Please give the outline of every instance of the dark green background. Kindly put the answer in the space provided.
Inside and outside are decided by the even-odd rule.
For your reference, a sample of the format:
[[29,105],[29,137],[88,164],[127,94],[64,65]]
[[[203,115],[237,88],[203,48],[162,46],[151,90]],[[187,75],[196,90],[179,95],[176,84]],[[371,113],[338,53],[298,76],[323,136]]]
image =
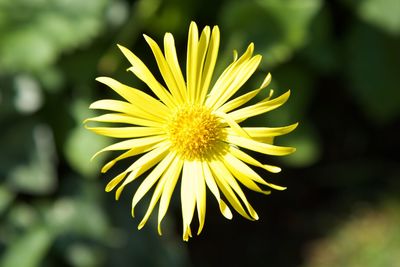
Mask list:
[[[9,267],[52,266],[219,266],[330,267],[336,266],[365,267],[400,266],[400,171],[398,154],[400,147],[400,3],[396,0],[341,0],[333,1],[311,0],[193,1],[129,0],[0,0],[0,266]],[[164,225],[164,236],[157,236],[155,214],[142,231],[135,230],[146,206],[146,200],[139,207],[138,218],[130,218],[130,201],[137,184],[128,185],[120,201],[115,202],[113,193],[104,193],[104,186],[113,176],[129,164],[128,159],[105,175],[99,175],[100,166],[111,154],[89,162],[94,152],[113,141],[95,135],[82,128],[83,119],[98,114],[88,109],[89,104],[97,99],[118,97],[93,80],[98,76],[109,76],[131,85],[148,90],[137,78],[125,71],[130,65],[116,47],[118,43],[130,48],[156,73],[156,66],[150,50],[140,34],[146,33],[162,45],[162,35],[168,31],[174,34],[182,66],[184,66],[188,26],[192,19],[202,28],[206,25],[220,25],[221,44],[217,74],[232,60],[232,49],[242,52],[250,42],[255,42],[255,51],[264,57],[258,73],[241,89],[243,93],[260,84],[266,72],[272,72],[273,80],[272,86],[277,95],[291,88],[292,94],[288,103],[277,110],[248,121],[248,125],[281,126],[300,121],[298,129],[289,135],[277,139],[277,143],[298,147],[296,154],[284,158],[260,157],[264,162],[283,166],[282,174],[271,174],[257,170],[269,181],[288,186],[288,190],[267,196],[245,191],[260,216],[259,222],[250,222],[235,214],[232,221],[225,220],[220,214],[213,198],[208,198],[206,224],[202,234],[185,243],[181,239],[181,222],[179,194],[175,195]]]

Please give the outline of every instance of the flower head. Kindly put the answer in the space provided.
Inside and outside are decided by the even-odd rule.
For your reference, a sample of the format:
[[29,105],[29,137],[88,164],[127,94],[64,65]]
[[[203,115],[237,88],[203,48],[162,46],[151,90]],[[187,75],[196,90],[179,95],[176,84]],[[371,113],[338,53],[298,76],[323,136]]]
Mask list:
[[249,220],[258,220],[258,215],[248,201],[240,185],[260,193],[269,194],[263,187],[281,190],[286,188],[267,182],[248,165],[262,168],[273,173],[279,172],[281,168],[262,163],[245,152],[242,148],[268,155],[281,156],[294,152],[295,148],[272,145],[274,137],[288,133],[295,129],[297,124],[281,127],[242,127],[238,124],[248,118],[273,110],[284,104],[289,97],[290,91],[272,99],[272,89],[268,97],[257,103],[242,107],[246,103],[253,98],[271,82],[271,75],[267,74],[259,88],[233,98],[256,70],[261,60],[261,55],[253,55],[254,45],[250,44],[244,54],[240,57],[235,53],[234,61],[226,68],[212,86],[211,82],[218,53],[220,38],[219,28],[215,25],[212,30],[207,25],[199,35],[197,25],[192,21],[189,30],[185,80],[178,62],[173,36],[169,33],[164,34],[164,53],[152,38],[144,36],[152,51],[163,79],[164,85],[157,80],[142,61],[128,49],[122,46],[118,46],[132,66],[128,69],[148,86],[155,96],[151,96],[140,90],[123,84],[111,78],[101,77],[96,79],[120,95],[125,100],[100,100],[93,103],[89,108],[107,110],[112,112],[86,120],[98,122],[117,123],[116,127],[86,127],[96,133],[110,137],[127,139],[104,148],[95,155],[107,151],[126,151],[104,165],[101,171],[105,173],[119,160],[138,155],[142,155],[124,171],[111,180],[106,187],[106,191],[112,191],[115,187],[117,200],[125,186],[137,179],[141,179],[141,183],[133,196],[132,205],[132,217],[136,205],[152,187],[155,187],[148,209],[138,227],[143,228],[158,201],[158,230],[161,235],[161,222],[166,214],[172,194],[179,180],[183,223],[183,238],[186,242],[192,235],[190,226],[196,209],[199,222],[198,235],[203,230],[206,210],[206,187],[215,196],[222,214],[228,219],[232,219],[232,213],[225,201],[227,200],[238,213]]

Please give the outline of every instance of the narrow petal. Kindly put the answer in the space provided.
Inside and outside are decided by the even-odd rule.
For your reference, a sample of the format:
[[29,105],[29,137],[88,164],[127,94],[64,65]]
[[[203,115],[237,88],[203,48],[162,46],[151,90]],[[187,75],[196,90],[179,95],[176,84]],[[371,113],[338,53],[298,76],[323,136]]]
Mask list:
[[224,128],[224,131],[233,132],[238,135],[247,138],[251,138],[249,134],[241,127],[240,128],[239,124],[234,121],[229,115],[222,112],[221,112],[216,111],[215,114],[216,115],[224,120],[223,121],[227,123],[231,128]]
[[189,29],[188,40],[187,54],[186,71],[186,75],[187,87],[189,99],[191,103],[195,103],[196,92],[197,80],[197,70],[198,38],[198,29],[196,23],[191,22]]
[[155,206],[160,198],[161,194],[163,191],[167,177],[163,175],[157,184],[149,204],[149,206],[141,222],[139,223],[138,228],[139,230],[143,228],[151,214],[154,209]]
[[268,112],[277,108],[283,105],[288,99],[290,95],[290,91],[288,91],[280,96],[268,101],[262,101],[256,104],[245,107],[234,111],[229,113],[229,114],[235,121],[239,122],[251,117]]
[[[219,111],[227,113],[243,105],[249,101],[256,96],[259,92],[270,84],[272,77],[270,73],[268,73],[268,74],[265,78],[260,87],[252,91],[234,99],[224,104],[218,109]],[[270,96],[272,96],[272,89],[270,92]]]
[[127,172],[123,172],[121,173],[115,177],[106,185],[105,190],[106,192],[110,192],[111,191],[124,179],[127,174]]
[[215,197],[216,198],[219,205],[220,210],[224,217],[228,219],[232,219],[233,216],[231,211],[224,201],[221,199],[218,187],[216,183],[208,165],[207,162],[202,162],[203,173],[207,186]]
[[230,85],[225,89],[222,95],[221,95],[213,106],[214,109],[218,109],[221,106],[236,93],[253,74],[258,67],[260,63],[262,58],[261,55],[257,55],[252,58],[246,62],[241,65],[236,74],[234,79]]
[[161,161],[164,156],[168,153],[169,145],[169,144],[159,147],[147,153],[142,156],[131,165],[125,172],[131,172],[121,185],[117,189],[115,194],[117,201],[125,186],[133,181],[142,174]]
[[[248,201],[240,187],[237,183],[235,179],[223,164],[223,163],[217,160],[209,162],[211,169],[215,175],[218,184],[224,194],[235,209],[244,217],[250,220],[258,220],[258,216],[257,214]],[[239,200],[237,199],[236,194],[239,196],[245,205],[251,217],[245,212]]]
[[128,114],[133,116],[137,115],[136,113],[136,109],[133,105],[129,103],[124,101],[107,99],[104,99],[93,102],[89,107],[91,109],[95,109],[108,110]]
[[187,100],[187,93],[185,81],[180,67],[176,52],[174,39],[171,33],[166,33],[164,39],[164,52],[166,60],[171,70],[172,74],[174,77],[177,87],[180,92],[180,94],[184,100]]
[[197,58],[196,75],[197,79],[196,88],[195,99],[195,103],[199,103],[200,98],[202,94],[202,79],[204,66],[207,52],[210,39],[210,27],[206,26],[203,30],[200,37],[198,45]]
[[212,88],[208,97],[206,100],[205,105],[210,108],[214,107],[215,104],[218,100],[223,94],[236,77],[242,66],[243,62],[248,61],[252,54],[254,50],[254,45],[250,44],[248,48],[244,54],[237,60],[232,63],[228,66],[217,80]]
[[222,112],[227,113],[233,110],[238,107],[243,105],[249,101],[257,95],[261,90],[262,89],[256,89],[238,97],[226,103],[217,109],[217,110]]
[[149,45],[153,53],[162,76],[167,86],[175,100],[179,103],[183,103],[183,99],[173,74],[161,50],[155,41],[146,35],[144,35],[144,37],[146,41]]
[[158,135],[165,134],[165,130],[161,128],[155,127],[85,127],[88,129],[100,135],[101,135],[118,138],[133,138],[147,136]]
[[170,165],[175,156],[174,154],[170,153],[159,163],[143,181],[138,188],[135,193],[132,200],[132,207],[131,214],[132,212],[132,217],[135,217],[134,213],[134,209],[137,204],[150,189],[158,180],[165,171]]
[[108,162],[102,167],[101,172],[104,173],[106,172],[112,167],[119,161],[126,158],[145,153],[158,147],[165,145],[168,142],[164,141],[160,141],[162,142],[158,142],[151,144],[144,145],[137,147],[135,147],[125,152],[112,160]]
[[189,161],[185,161],[183,167],[182,179],[181,184],[181,204],[182,208],[183,226],[183,240],[188,242],[188,238],[191,237],[191,232],[190,225],[193,218],[193,215],[196,203],[196,195],[194,189],[196,185],[194,175],[195,169],[193,165],[193,162]]
[[129,61],[133,65],[128,70],[133,72],[138,78],[148,85],[148,86],[161,101],[170,108],[174,108],[175,104],[173,99],[167,90],[158,82],[150,71],[142,61],[128,49],[120,45],[118,46],[125,56]]
[[289,155],[295,151],[295,148],[289,147],[277,146],[269,144],[258,142],[247,138],[241,137],[243,136],[228,135],[226,139],[229,143],[245,148],[251,150],[261,153],[270,155],[279,156]]
[[270,172],[274,173],[278,173],[282,170],[279,167],[271,165],[263,164],[258,161],[244,152],[238,149],[233,146],[229,146],[229,152],[233,155],[239,159],[244,162],[264,169]]
[[202,163],[199,161],[195,161],[194,164],[195,171],[196,187],[195,185],[196,193],[196,197],[197,211],[199,222],[199,226],[197,234],[198,235],[200,234],[204,226],[206,210],[206,190],[205,179],[202,168]]
[[201,94],[199,100],[199,104],[203,104],[208,91],[216,63],[217,57],[218,57],[218,53],[220,41],[220,34],[218,26],[214,26],[211,35],[211,39],[208,48],[207,55],[204,66],[203,73],[201,79]]
[[100,100],[96,101],[90,105],[89,109],[97,109],[106,110],[124,113],[133,117],[143,118],[144,119],[152,121],[160,122],[164,123],[165,122],[165,118],[159,115],[154,115],[147,111],[144,111],[136,106],[133,105],[127,102],[116,100],[102,99],[104,100]]
[[171,197],[174,190],[180,174],[182,169],[183,161],[179,157],[175,157],[175,158],[167,170],[164,174],[165,177],[166,175],[166,180],[163,191],[161,197],[158,216],[158,231],[159,235],[162,235],[161,227],[161,223],[163,219],[167,212]]
[[[289,133],[295,129],[298,125],[298,123],[296,123],[291,125],[282,127],[242,127],[243,131],[245,131],[251,138],[255,138],[272,137],[283,135]],[[227,133],[228,134],[232,135],[236,135],[239,133],[233,129],[227,128],[225,129]]]
[[119,123],[136,125],[140,126],[155,127],[163,127],[164,124],[161,123],[156,121],[140,118],[125,114],[121,113],[109,113],[107,114],[106,114],[91,118],[85,120],[84,123],[90,122],[91,121],[98,122]]
[[218,186],[221,190],[224,195],[235,210],[241,215],[247,219],[252,220],[252,218],[248,216],[248,215],[237,198],[235,194],[223,178],[223,177],[219,176],[222,174],[215,173],[215,170],[210,166],[214,174],[215,180]]
[[[236,166],[232,164],[233,161],[229,156],[225,155],[221,158],[225,166],[233,175],[236,179],[240,181],[243,185],[252,190],[261,193],[268,195],[272,192],[268,190],[262,190],[250,177],[245,174],[245,172],[249,170],[242,165],[238,165]],[[257,178],[262,178],[258,176],[257,176]]]
[[153,114],[168,113],[169,109],[164,104],[147,94],[142,91],[123,84],[114,79],[107,77],[97,77],[96,80],[106,85],[116,92],[132,104],[144,111],[147,111],[149,106],[154,107],[148,112],[153,112]]
[[116,143],[106,147],[97,152],[92,158],[93,159],[100,154],[107,151],[129,150],[134,148],[137,149],[142,149],[149,146],[162,141],[166,139],[166,135],[160,135],[158,136],[154,136],[141,138],[131,139]]
[[253,139],[258,142],[269,144],[273,145],[274,143],[274,137],[254,137],[251,139]]
[[[255,171],[240,160],[228,152],[224,157],[224,163],[228,168],[235,176],[238,180],[245,184],[245,180],[249,179],[255,182],[268,186],[277,190],[284,190],[287,188],[273,184],[267,182],[258,175]],[[261,191],[255,190],[253,189],[248,186],[252,190],[260,192]],[[268,191],[263,191],[266,192],[270,192]],[[249,185],[251,184],[250,182]]]

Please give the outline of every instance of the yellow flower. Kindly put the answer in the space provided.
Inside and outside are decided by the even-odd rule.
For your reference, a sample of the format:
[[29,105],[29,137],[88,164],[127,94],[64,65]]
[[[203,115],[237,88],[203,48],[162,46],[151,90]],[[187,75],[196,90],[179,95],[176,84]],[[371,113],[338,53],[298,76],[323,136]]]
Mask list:
[[189,27],[185,82],[178,60],[172,33],[166,33],[164,37],[164,53],[152,38],[144,36],[153,53],[165,85],[161,84],[138,57],[125,47],[118,46],[132,66],[128,69],[148,86],[157,98],[107,77],[98,77],[98,81],[108,86],[126,100],[100,100],[93,103],[89,108],[107,110],[113,112],[86,120],[96,122],[117,123],[117,127],[86,127],[96,133],[111,137],[128,139],[104,148],[95,155],[107,151],[127,151],[105,164],[101,171],[105,174],[117,161],[137,155],[143,154],[129,167],[110,181],[106,187],[107,193],[117,187],[116,192],[117,200],[125,186],[146,174],[132,199],[132,217],[136,205],[151,188],[155,187],[148,209],[138,227],[140,230],[145,224],[158,201],[158,231],[161,236],[161,222],[166,214],[172,194],[179,179],[183,224],[183,240],[187,241],[192,235],[190,226],[196,208],[199,222],[198,235],[203,230],[206,211],[206,187],[212,193],[218,202],[221,213],[228,219],[232,218],[231,210],[222,198],[220,193],[240,215],[250,220],[258,220],[258,215],[248,201],[239,184],[257,192],[267,194],[271,191],[260,188],[258,184],[280,190],[286,189],[265,181],[248,165],[252,165],[274,173],[279,172],[279,167],[263,164],[241,149],[242,148],[268,155],[281,156],[294,152],[295,148],[272,145],[274,137],[288,133],[295,129],[298,123],[283,127],[242,127],[238,124],[248,118],[273,110],[284,104],[289,97],[290,91],[272,99],[272,89],[268,97],[257,103],[244,107],[240,107],[254,97],[270,83],[271,75],[266,76],[260,87],[232,99],[232,98],[256,70],[261,60],[261,55],[253,55],[254,46],[252,42],[241,57],[234,53],[234,60],[223,72],[212,86],[210,86],[217,58],[220,40],[219,28],[215,25],[212,30],[207,25],[199,35],[197,25],[193,21]]

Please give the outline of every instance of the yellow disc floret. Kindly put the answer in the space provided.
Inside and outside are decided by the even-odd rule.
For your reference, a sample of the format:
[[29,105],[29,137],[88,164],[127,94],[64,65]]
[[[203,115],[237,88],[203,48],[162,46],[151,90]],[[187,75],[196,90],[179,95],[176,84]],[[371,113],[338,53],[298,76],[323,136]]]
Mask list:
[[178,109],[172,117],[168,125],[168,132],[171,143],[171,149],[177,152],[182,157],[189,160],[200,159],[207,156],[207,154],[215,148],[217,141],[221,135],[221,128],[219,119],[207,109],[203,107],[190,105],[186,105]]

